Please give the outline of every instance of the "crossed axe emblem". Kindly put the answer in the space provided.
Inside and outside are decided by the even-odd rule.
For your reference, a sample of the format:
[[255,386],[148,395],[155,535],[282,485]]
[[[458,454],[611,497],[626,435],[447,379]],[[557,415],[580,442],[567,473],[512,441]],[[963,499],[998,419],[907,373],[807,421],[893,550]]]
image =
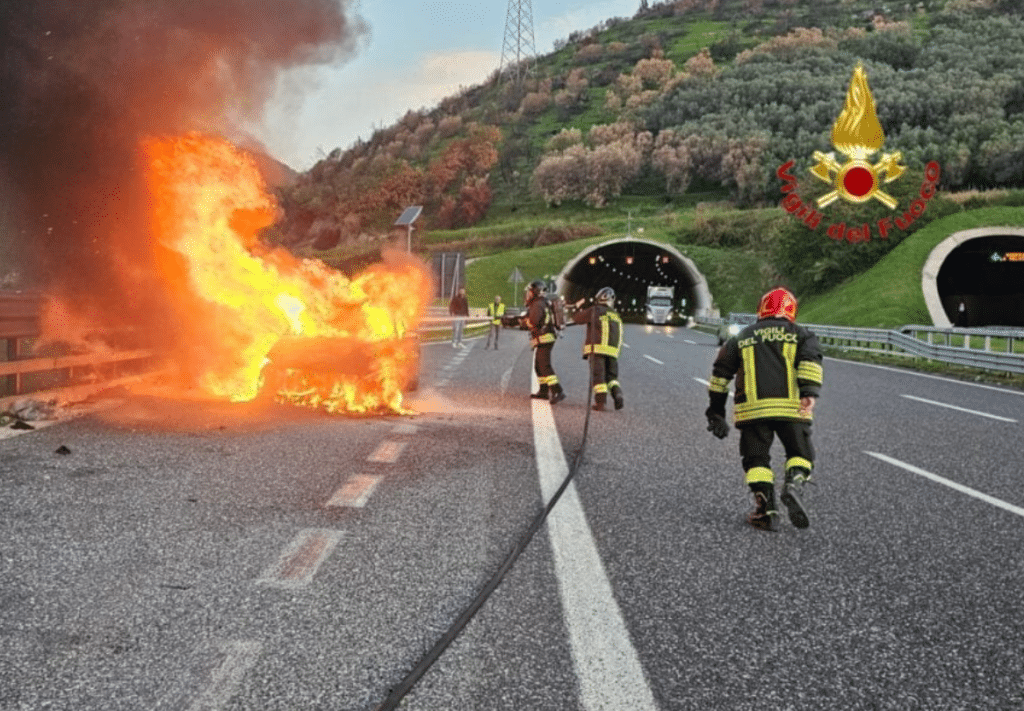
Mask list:
[[868,151],[858,147],[843,152],[851,159],[842,165],[836,160],[835,153],[824,153],[816,150],[813,155],[818,162],[809,170],[814,176],[834,187],[832,191],[818,198],[816,202],[820,208],[824,208],[841,197],[852,202],[865,202],[871,199],[876,199],[891,209],[896,207],[897,201],[894,197],[883,191],[879,186],[896,180],[905,172],[906,167],[898,163],[902,158],[902,152],[884,153],[878,162],[873,164],[867,160]]

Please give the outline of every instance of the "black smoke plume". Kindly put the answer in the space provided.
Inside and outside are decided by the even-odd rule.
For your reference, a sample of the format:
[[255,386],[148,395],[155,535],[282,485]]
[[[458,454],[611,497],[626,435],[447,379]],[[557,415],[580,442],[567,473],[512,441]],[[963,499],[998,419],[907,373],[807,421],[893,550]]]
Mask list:
[[283,72],[301,66],[340,62],[352,53],[366,28],[342,0],[214,0],[0,0],[0,205],[9,213],[6,227],[0,209],[0,239],[16,241],[5,253],[22,255],[27,284],[130,323],[146,307],[148,255],[146,195],[138,162],[138,144],[142,137],[197,130],[227,135],[243,121],[255,121],[273,93]]

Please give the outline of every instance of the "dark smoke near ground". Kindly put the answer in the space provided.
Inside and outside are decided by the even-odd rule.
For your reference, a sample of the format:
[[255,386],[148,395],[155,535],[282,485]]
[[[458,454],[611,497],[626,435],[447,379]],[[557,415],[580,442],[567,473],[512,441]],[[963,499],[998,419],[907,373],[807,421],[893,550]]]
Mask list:
[[138,151],[140,137],[198,130],[229,136],[245,120],[256,121],[284,71],[299,66],[339,62],[351,54],[366,27],[341,0],[51,0],[0,0],[0,229],[7,244],[0,259],[18,257],[23,284],[62,296],[86,310],[103,310],[109,320],[131,323],[160,307],[150,279],[145,194]]

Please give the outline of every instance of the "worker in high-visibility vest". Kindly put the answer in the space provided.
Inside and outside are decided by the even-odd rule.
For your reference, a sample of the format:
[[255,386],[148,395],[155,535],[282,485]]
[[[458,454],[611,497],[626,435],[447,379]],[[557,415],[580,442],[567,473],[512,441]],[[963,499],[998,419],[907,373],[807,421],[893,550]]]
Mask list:
[[485,350],[489,349],[493,338],[494,349],[498,350],[498,339],[500,332],[503,315],[504,316],[506,308],[502,302],[500,295],[496,295],[493,302],[487,306],[487,315],[490,320],[490,328],[485,348]]

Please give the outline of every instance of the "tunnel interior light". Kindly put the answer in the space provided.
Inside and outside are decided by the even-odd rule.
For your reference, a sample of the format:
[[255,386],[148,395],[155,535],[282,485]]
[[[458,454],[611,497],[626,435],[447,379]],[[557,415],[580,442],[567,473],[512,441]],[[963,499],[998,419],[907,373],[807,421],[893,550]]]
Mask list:
[[625,261],[627,265],[632,265],[634,260],[633,255],[628,255],[630,256],[626,256]]
[[596,264],[597,260],[597,258],[593,256],[590,256],[588,262],[589,260],[589,264],[594,265]]

